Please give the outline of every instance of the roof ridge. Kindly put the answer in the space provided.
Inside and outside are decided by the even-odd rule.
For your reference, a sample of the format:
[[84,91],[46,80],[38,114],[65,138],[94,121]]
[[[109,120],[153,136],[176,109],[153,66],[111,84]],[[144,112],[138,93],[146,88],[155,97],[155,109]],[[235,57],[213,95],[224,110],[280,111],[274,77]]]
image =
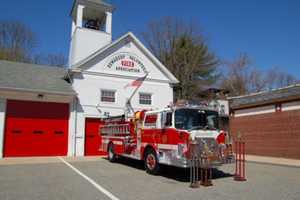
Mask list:
[[37,67],[46,68],[58,69],[66,71],[68,70],[66,68],[52,65],[48,65],[40,64],[32,63],[24,62],[16,61],[4,60],[0,59],[0,62],[5,63],[5,62],[8,63],[13,64],[24,65]]
[[92,54],[85,58],[79,61],[71,66],[68,67],[73,70],[76,69],[80,69],[81,67],[82,66],[89,62],[96,57],[110,48],[127,38],[131,38],[132,40],[143,52],[153,63],[159,67],[159,71],[160,69],[172,83],[178,83],[178,81],[176,77],[162,64],[160,60],[153,55],[153,53],[148,50],[145,46],[133,33],[129,31],[117,39],[113,41],[107,45],[99,49]]
[[271,90],[266,90],[258,92],[246,94],[247,95],[242,95],[231,97],[228,98],[230,99],[235,99],[247,97],[259,95],[261,94],[274,92],[282,90],[291,88],[296,87],[300,87],[300,83],[294,83],[296,84],[292,84],[284,87],[269,89]]

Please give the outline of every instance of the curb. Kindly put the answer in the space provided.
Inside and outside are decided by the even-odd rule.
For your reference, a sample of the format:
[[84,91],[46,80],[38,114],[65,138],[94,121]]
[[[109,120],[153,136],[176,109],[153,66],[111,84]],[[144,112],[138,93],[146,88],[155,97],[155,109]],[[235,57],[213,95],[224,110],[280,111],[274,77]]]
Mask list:
[[246,163],[253,163],[265,165],[277,166],[282,167],[298,168],[299,170],[300,166],[296,165],[283,164],[275,163],[266,162],[260,161],[246,160]]

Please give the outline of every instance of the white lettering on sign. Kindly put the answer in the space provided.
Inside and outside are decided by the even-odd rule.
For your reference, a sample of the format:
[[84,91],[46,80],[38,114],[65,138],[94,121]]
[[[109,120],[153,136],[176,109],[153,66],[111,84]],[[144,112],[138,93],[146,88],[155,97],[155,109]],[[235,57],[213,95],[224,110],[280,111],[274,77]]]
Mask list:
[[145,66],[141,60],[136,56],[130,53],[119,53],[117,54],[112,56],[112,58],[111,58],[106,66],[107,68],[117,70],[115,71],[120,71],[137,73],[144,72],[144,73],[148,73]]

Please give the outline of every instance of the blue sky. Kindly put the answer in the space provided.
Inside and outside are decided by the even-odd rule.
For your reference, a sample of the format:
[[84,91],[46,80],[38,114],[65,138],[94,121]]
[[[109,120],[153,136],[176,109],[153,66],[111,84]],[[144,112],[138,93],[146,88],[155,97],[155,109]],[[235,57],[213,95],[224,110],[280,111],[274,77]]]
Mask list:
[[[252,58],[256,66],[263,70],[276,66],[281,70],[292,74],[300,79],[300,1],[296,0],[214,0],[188,0],[184,1],[174,0],[154,0],[150,1],[142,0],[109,0],[115,5],[116,9],[113,18],[113,37],[116,38],[128,31],[132,31],[138,36],[145,29],[148,22],[164,16],[174,16],[187,22],[198,23],[206,37],[210,48],[220,59],[230,60],[245,52]],[[71,21],[69,14],[72,4],[72,0],[27,0],[25,1],[5,1],[1,2],[1,6],[0,19],[14,19],[19,20],[30,26],[39,38],[39,44],[35,51],[42,53],[62,53],[68,56],[70,37]]]

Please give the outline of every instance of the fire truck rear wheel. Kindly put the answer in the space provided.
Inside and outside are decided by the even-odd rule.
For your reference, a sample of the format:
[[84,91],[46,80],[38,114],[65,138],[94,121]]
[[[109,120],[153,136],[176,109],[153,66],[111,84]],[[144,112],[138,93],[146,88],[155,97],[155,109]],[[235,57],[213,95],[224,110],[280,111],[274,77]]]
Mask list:
[[108,147],[108,160],[111,162],[115,162],[116,160],[116,156],[114,152],[114,147],[112,143],[110,143]]
[[145,168],[147,173],[154,175],[158,174],[159,170],[159,164],[156,153],[153,149],[148,149],[145,154],[144,161]]

